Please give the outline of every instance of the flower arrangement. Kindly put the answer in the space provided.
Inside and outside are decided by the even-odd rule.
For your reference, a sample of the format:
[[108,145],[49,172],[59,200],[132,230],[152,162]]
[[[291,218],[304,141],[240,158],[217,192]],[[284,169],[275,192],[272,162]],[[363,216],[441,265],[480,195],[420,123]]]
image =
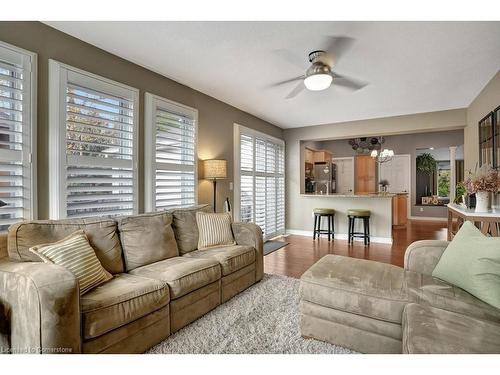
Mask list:
[[485,164],[478,169],[473,173],[469,170],[469,175],[465,181],[465,186],[467,193],[472,194],[479,192],[493,192],[495,193],[500,192],[500,171],[495,170],[489,165]]
[[381,181],[380,179],[379,185],[380,185],[385,188],[386,187],[390,185],[387,179],[382,179]]
[[388,186],[390,185],[388,180],[384,179],[383,179],[379,181],[379,184],[381,187],[380,191],[384,193],[387,192]]

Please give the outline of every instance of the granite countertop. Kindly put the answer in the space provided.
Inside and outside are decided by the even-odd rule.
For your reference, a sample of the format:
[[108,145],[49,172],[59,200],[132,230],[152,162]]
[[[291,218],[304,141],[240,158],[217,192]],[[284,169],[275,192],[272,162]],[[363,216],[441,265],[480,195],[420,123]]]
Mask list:
[[392,198],[398,194],[390,193],[384,193],[362,194],[342,194],[338,193],[326,194],[308,193],[306,194],[300,194],[300,196],[305,197],[312,197],[335,198]]

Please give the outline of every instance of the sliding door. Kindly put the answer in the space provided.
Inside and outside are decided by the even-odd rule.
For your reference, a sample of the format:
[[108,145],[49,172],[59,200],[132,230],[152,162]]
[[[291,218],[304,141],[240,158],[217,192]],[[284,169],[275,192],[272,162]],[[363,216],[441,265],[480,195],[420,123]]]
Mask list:
[[262,228],[265,240],[285,233],[285,201],[284,197],[285,189],[284,161],[285,151],[283,141],[267,135],[244,127],[239,125],[235,125],[235,219],[244,222],[253,222]]

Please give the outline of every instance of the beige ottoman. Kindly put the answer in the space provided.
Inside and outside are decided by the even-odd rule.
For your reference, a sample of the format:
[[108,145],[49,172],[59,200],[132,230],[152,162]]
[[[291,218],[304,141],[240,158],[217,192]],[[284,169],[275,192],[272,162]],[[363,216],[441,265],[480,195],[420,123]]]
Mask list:
[[402,353],[402,313],[405,305],[415,299],[409,291],[409,284],[419,284],[417,273],[407,272],[402,268],[388,264],[334,255],[327,255],[321,259],[302,275],[300,288],[301,336],[317,339],[365,353]]

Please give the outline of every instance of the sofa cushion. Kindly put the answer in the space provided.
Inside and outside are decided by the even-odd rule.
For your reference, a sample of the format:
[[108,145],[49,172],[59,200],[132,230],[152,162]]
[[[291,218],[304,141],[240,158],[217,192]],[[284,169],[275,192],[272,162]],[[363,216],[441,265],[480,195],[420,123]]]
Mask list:
[[210,259],[199,259],[187,257],[175,257],[134,269],[131,274],[164,281],[169,285],[171,299],[175,299],[207,285],[220,279],[221,275],[220,265],[217,261]]
[[84,339],[94,338],[149,314],[165,306],[169,303],[169,289],[167,284],[161,281],[132,275],[123,273],[117,275],[110,281],[100,286],[81,297],[82,326]]
[[182,255],[197,249],[198,245],[199,234],[196,219],[196,212],[212,212],[211,206],[207,205],[198,205],[200,206],[182,209],[175,209],[170,211],[173,216],[173,223],[172,225],[180,254]]
[[221,265],[222,271],[222,275],[225,276],[233,273],[255,262],[255,249],[250,246],[243,246],[236,245],[232,246],[227,246],[194,251],[185,255],[185,257],[191,257],[199,259],[212,259],[217,261]]
[[124,272],[124,268],[122,256],[122,249],[117,231],[117,224],[115,220],[108,218],[86,218],[82,219],[46,220],[20,222],[11,226],[8,231],[8,251],[11,259],[21,261],[41,261],[41,259],[29,251],[29,248],[37,245],[56,242],[66,237],[80,229],[84,230],[90,244],[95,251],[97,257],[105,269],[112,274]]
[[444,252],[431,275],[461,288],[485,302],[499,309],[500,307],[500,238],[496,237],[486,237],[478,230],[472,222],[467,221],[462,226]]
[[428,275],[418,274],[419,278],[418,282],[409,283],[409,290],[411,294],[415,296],[415,302],[425,305],[442,309],[480,319],[500,322],[500,310],[482,301],[460,288]]
[[160,212],[123,217],[118,219],[118,228],[124,256],[125,265],[127,272],[136,268],[179,255],[177,245],[172,227],[172,214],[165,212]]
[[406,304],[411,301],[412,297],[408,292],[408,278],[414,278],[416,275],[397,266],[371,261],[334,255],[326,255],[304,273],[301,278],[300,291],[301,299],[327,307],[372,318],[394,323],[401,323],[402,312]]
[[403,352],[413,354],[436,353],[500,353],[500,324],[473,318],[444,310],[412,303],[405,307],[403,315]]

